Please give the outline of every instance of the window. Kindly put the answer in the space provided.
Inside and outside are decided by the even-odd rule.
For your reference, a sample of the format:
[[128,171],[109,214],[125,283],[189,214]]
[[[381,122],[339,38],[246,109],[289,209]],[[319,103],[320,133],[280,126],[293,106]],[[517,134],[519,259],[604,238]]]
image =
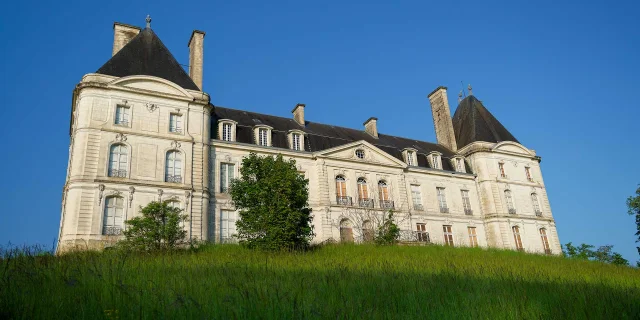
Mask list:
[[515,214],[516,212],[515,205],[514,207],[514,202],[512,196],[512,192],[509,190],[505,190],[505,193],[504,191],[507,206],[508,212],[511,214]]
[[355,150],[355,154],[357,158],[362,159],[364,159],[365,155],[365,154],[364,150],[360,149],[356,149],[358,150]]
[[549,244],[548,239],[545,228],[543,228],[539,229],[544,251],[547,254],[551,254],[551,250]]
[[468,227],[469,243],[471,247],[476,247],[478,246],[478,242],[477,238],[476,229],[475,227]]
[[354,241],[351,222],[347,219],[343,219],[340,223],[340,238],[341,242],[352,242]]
[[428,232],[426,232],[426,224],[424,223],[416,223],[416,235],[417,241],[424,242],[430,242],[430,240]]
[[471,205],[469,197],[469,191],[467,190],[461,190],[461,193],[464,211],[466,215],[472,215],[473,213],[472,208],[471,210]]
[[167,152],[166,158],[165,179],[166,182],[178,183],[182,182],[181,172],[182,168],[181,153],[175,149],[171,151]]
[[373,206],[373,202],[371,202],[368,196],[368,186],[366,180],[363,178],[359,178],[357,181],[359,206],[366,207],[371,207]]
[[128,125],[129,121],[129,107],[125,106],[118,105],[116,108],[116,111],[115,124],[122,125]]
[[530,169],[529,167],[525,167],[525,172],[527,180],[531,182],[533,181],[531,174]]
[[440,156],[435,154],[433,154],[432,156],[431,154],[432,164],[432,168],[437,169],[441,169],[440,158]]
[[444,225],[443,228],[444,237],[445,245],[450,246],[454,246],[454,242],[452,230],[452,226],[450,225]]
[[368,242],[372,242],[374,239],[374,232],[372,223],[368,220],[367,220],[363,222],[363,241]]
[[505,163],[501,162],[499,164],[500,177],[502,178],[506,178],[505,170],[504,168],[504,164]]
[[220,192],[223,193],[227,193],[229,189],[232,179],[234,179],[234,172],[235,166],[234,164],[226,163],[221,163],[220,168]]
[[456,166],[456,171],[461,172],[466,172],[465,166],[464,164],[464,160],[460,158],[456,158],[455,160]]
[[389,189],[386,182],[382,180],[378,182],[378,188],[380,204],[380,207],[386,209],[395,207],[392,200],[390,200]]
[[414,210],[418,210],[420,211],[424,210],[422,203],[421,197],[420,186],[418,185],[411,185],[411,190],[413,205]]
[[448,213],[449,211],[447,206],[445,192],[445,188],[438,187],[437,190],[437,194],[440,212],[443,213]]
[[223,123],[222,126],[222,140],[227,141],[232,141],[232,124],[230,123]]
[[347,197],[346,186],[346,182],[344,177],[342,176],[337,176],[335,180],[336,184],[336,198],[337,204],[344,205],[351,205],[351,197]]
[[414,152],[412,151],[407,151],[406,153],[407,163],[408,165],[413,166],[414,164]]
[[519,251],[523,251],[522,241],[521,239],[520,230],[518,226],[513,226],[512,229],[513,232],[516,249]]
[[178,114],[172,113],[170,115],[169,127],[169,131],[173,133],[181,133],[182,131],[182,116]]
[[127,177],[128,161],[128,149],[126,145],[120,144],[113,144],[110,149],[109,161],[108,174],[109,177],[118,177],[125,178]]
[[535,215],[537,216],[541,216],[542,214],[538,199],[538,198],[536,193],[532,193],[531,196],[531,198]]
[[259,128],[258,131],[259,145],[264,146],[268,146],[268,129],[264,128]]
[[102,235],[120,235],[124,226],[124,199],[121,197],[117,197],[114,196],[106,198],[105,202]]
[[234,238],[233,237],[236,233],[236,212],[229,210],[221,210],[220,215],[220,242],[233,242]]
[[292,136],[292,149],[295,150],[300,151],[301,149],[301,141],[300,137],[301,135],[297,133],[293,133]]

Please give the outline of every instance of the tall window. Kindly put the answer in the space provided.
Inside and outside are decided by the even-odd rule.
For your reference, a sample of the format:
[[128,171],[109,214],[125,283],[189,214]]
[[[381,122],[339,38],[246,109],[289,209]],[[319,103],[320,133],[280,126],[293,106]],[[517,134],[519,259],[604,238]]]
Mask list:
[[452,246],[454,246],[454,242],[452,230],[452,226],[450,225],[443,225],[443,229],[445,245]]
[[422,203],[421,194],[419,185],[411,185],[411,190],[413,205],[414,210],[418,210],[422,211],[424,209]]
[[359,206],[364,207],[373,207],[373,202],[369,198],[367,181],[363,178],[359,178],[357,181]]
[[379,194],[380,206],[382,208],[394,208],[393,201],[390,200],[389,189],[386,182],[381,180],[378,184],[378,190]]
[[511,214],[515,214],[516,212],[515,205],[514,207],[514,202],[512,196],[512,192],[509,190],[505,190],[504,193],[508,211]]
[[234,164],[226,163],[221,163],[220,168],[220,192],[223,193],[227,193],[229,189],[232,179],[234,179],[234,172],[235,166]]
[[182,182],[182,178],[181,174],[182,170],[182,166],[181,153],[175,149],[171,151],[167,152],[166,158],[165,179],[166,182],[180,183]]
[[414,164],[414,152],[412,151],[407,151],[406,154],[407,160],[407,164],[411,166],[415,165]]
[[442,188],[438,187],[437,190],[437,194],[440,212],[443,213],[448,213],[449,211],[447,206],[445,192],[445,188]]
[[232,125],[229,123],[223,123],[222,126],[222,140],[227,141],[232,141]]
[[293,134],[292,135],[293,149],[298,151],[301,150],[300,141],[300,134],[295,133]]
[[523,247],[520,232],[520,230],[518,226],[513,226],[512,229],[514,237],[515,244],[518,251],[522,251],[524,250]]
[[542,229],[539,229],[540,234],[544,250],[546,254],[551,254],[551,250],[549,244],[545,228],[540,228]]
[[538,198],[536,193],[532,193],[531,196],[532,203],[534,211],[537,216],[541,216],[542,214],[538,199]]
[[526,177],[528,181],[533,181],[531,174],[530,169],[529,167],[525,167],[525,171]]
[[506,178],[505,170],[504,167],[504,163],[500,162],[499,164],[498,162],[500,174],[501,179],[502,178]]
[[363,222],[363,227],[362,225],[363,231],[362,229],[363,235],[363,241],[368,242],[370,242],[374,240],[374,232],[372,223],[368,220],[367,220]]
[[475,227],[468,227],[469,243],[471,247],[476,247],[478,246],[478,242],[477,238],[476,229]]
[[182,116],[178,114],[172,113],[170,115],[169,127],[169,131],[175,133],[181,133],[182,131]]
[[125,106],[120,106],[120,105],[116,107],[116,111],[115,124],[124,125],[128,125],[129,121],[129,107]]
[[351,201],[350,197],[347,196],[346,183],[345,178],[342,176],[338,176],[335,178],[336,186],[336,199],[338,204],[345,205],[351,205]]
[[341,242],[352,242],[354,241],[351,221],[347,219],[343,219],[340,223],[340,238]]
[[260,128],[258,131],[259,141],[259,145],[264,146],[268,146],[268,130],[265,128]]
[[432,157],[433,168],[436,169],[441,169],[440,161],[440,157],[439,156],[434,154],[434,155],[430,156]]
[[416,232],[417,240],[421,242],[430,242],[430,240],[428,232],[426,230],[426,224],[424,223],[416,223]]
[[221,242],[233,242],[233,237],[236,233],[236,212],[229,210],[221,210],[220,215],[220,238]]
[[124,199],[121,197],[112,196],[114,197],[107,197],[105,201],[104,213],[103,222],[103,226],[102,235],[120,235],[124,226]]
[[469,191],[467,190],[461,190],[461,193],[464,211],[466,215],[471,215],[473,214],[469,197]]
[[128,161],[128,149],[126,145],[120,144],[113,144],[110,149],[108,176],[113,177],[127,177]]

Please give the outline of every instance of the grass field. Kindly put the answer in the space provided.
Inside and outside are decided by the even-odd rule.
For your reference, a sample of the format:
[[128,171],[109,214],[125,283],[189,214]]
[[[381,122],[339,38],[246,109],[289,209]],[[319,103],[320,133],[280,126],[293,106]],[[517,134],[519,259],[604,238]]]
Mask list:
[[10,256],[6,251],[0,263],[0,318],[31,319],[209,319],[232,318],[300,319],[304,318],[435,319],[640,319],[640,269],[506,251],[433,246],[423,247],[379,247],[364,245],[344,245],[328,246],[304,253],[271,253],[247,250],[235,245],[204,246],[193,253],[189,251],[160,254],[127,254],[116,251],[72,254],[59,257]]

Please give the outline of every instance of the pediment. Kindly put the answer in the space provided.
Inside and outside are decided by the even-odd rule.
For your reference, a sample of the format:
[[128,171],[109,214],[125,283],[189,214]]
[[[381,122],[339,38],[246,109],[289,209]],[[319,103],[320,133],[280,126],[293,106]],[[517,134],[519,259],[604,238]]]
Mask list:
[[493,147],[493,151],[501,151],[509,153],[523,154],[526,155],[532,156],[536,155],[534,154],[528,149],[521,145],[521,144],[509,141],[505,141],[497,144]]
[[186,90],[170,81],[161,78],[150,76],[130,76],[126,77],[120,78],[110,83],[110,85],[114,85],[122,87],[126,87],[132,89],[151,91],[160,93],[193,98]]
[[[325,150],[316,153],[316,155],[339,160],[343,160],[373,164],[397,167],[406,167],[406,164],[400,160],[392,156],[373,145],[363,140],[351,143]],[[364,157],[363,159],[356,157],[356,150],[364,150]]]

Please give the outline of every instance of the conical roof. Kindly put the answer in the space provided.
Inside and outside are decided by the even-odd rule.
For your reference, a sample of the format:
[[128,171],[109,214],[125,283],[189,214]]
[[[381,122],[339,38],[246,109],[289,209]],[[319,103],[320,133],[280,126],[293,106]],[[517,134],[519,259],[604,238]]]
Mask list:
[[96,72],[96,73],[120,77],[135,75],[145,75],[159,77],[170,81],[186,89],[196,90],[200,90],[158,37],[150,28],[145,28],[119,51]]
[[477,141],[494,142],[508,141],[519,142],[484,106],[475,96],[471,95],[461,101],[458,106],[452,119],[457,145],[463,147],[469,144]]

